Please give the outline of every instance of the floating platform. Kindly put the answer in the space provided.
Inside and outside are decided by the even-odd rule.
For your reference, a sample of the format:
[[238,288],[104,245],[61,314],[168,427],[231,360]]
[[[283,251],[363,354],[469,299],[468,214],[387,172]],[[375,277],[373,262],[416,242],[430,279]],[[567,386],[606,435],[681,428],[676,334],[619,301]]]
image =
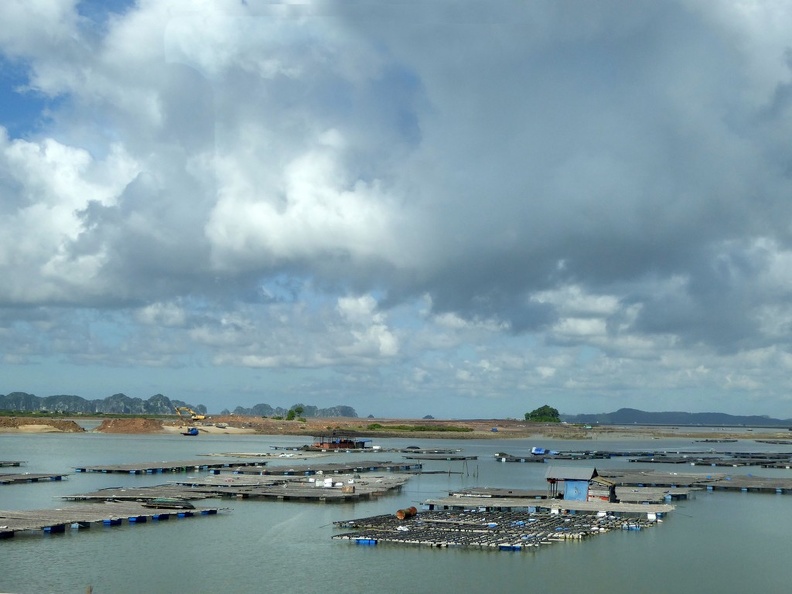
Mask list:
[[214,515],[218,513],[219,508],[172,509],[148,508],[139,503],[123,502],[111,502],[70,506],[63,509],[23,510],[0,510],[0,539],[12,537],[21,532],[39,531],[45,534],[63,533],[70,529],[87,529],[94,525],[105,526],[117,526],[126,522],[130,524],[140,524],[149,521],[163,521],[172,518],[184,518],[198,516]]
[[332,454],[324,452],[309,452],[304,450],[301,446],[296,448],[285,446],[269,446],[274,450],[271,452],[237,452],[204,454],[205,456],[242,459],[246,458],[267,459],[280,459],[284,458],[295,459],[309,459],[326,457]]
[[389,461],[382,462],[378,461],[363,461],[355,463],[330,463],[314,465],[276,466],[269,466],[265,468],[258,468],[254,469],[241,467],[237,468],[211,469],[210,474],[217,474],[230,470],[235,474],[256,474],[264,476],[309,476],[327,474],[340,474],[374,472],[403,472],[422,469],[422,465],[414,463],[396,463]]
[[225,474],[179,481],[173,484],[136,488],[108,488],[90,493],[63,496],[63,499],[78,501],[133,501],[144,502],[164,498],[173,498],[193,500],[215,497],[230,497],[240,499],[271,499],[284,501],[331,502],[350,502],[378,497],[400,489],[409,479],[409,475],[376,475],[361,477],[357,475],[334,475],[322,478],[231,475]]
[[[738,441],[735,439],[694,439],[693,441],[696,443],[735,443]],[[759,441],[761,440],[756,440]]]
[[457,491],[450,491],[448,496],[455,497],[502,498],[508,497],[513,498],[538,499],[544,499],[548,497],[548,490],[535,490],[513,489],[482,487],[476,487]]
[[475,460],[479,457],[475,455],[453,454],[411,454],[402,456],[406,459],[433,461],[454,461]]
[[731,475],[723,473],[663,473],[651,471],[632,472],[628,470],[621,470],[603,469],[598,475],[615,483],[619,486],[686,487],[690,489],[765,493],[778,494],[792,494],[792,478],[772,477],[760,477],[749,475]]
[[[675,500],[685,499],[689,497],[690,489],[685,488],[657,487],[647,487],[616,487],[616,498],[623,503],[663,503]],[[536,500],[537,499],[549,499],[551,494],[546,490],[527,490],[480,487],[449,492],[449,497],[459,497],[490,498],[494,500],[501,498]],[[608,500],[609,494],[607,489],[599,490],[596,485],[592,485],[589,491],[590,495],[604,501]]]
[[409,479],[409,475],[384,475],[362,476],[355,474],[335,474],[330,477],[325,475],[321,478],[299,477],[278,477],[270,476],[268,481],[251,484],[249,476],[210,476],[200,481],[182,481],[177,484],[215,496],[251,499],[271,499],[283,501],[292,501],[338,503],[350,502],[378,497],[400,489]]
[[[652,504],[689,499],[692,489],[683,487],[651,487],[643,486],[637,487],[622,486],[615,488],[615,496],[618,501],[624,503],[631,503]],[[595,486],[589,492],[591,497],[599,497],[601,500],[608,501],[609,494],[607,489],[598,490]]]
[[250,462],[229,461],[219,462],[207,462],[203,460],[193,460],[191,461],[174,461],[152,462],[112,465],[105,465],[85,467],[75,467],[76,472],[116,473],[127,474],[153,474],[171,472],[183,472],[206,471],[236,467],[261,466],[265,463],[260,461]]
[[732,491],[777,494],[792,494],[792,479],[784,478],[732,475],[719,480],[708,482],[700,486],[708,491]]
[[788,456],[745,456],[741,457],[721,456],[695,456],[691,455],[677,456],[660,455],[656,456],[630,459],[630,462],[639,463],[666,464],[683,464],[692,466],[731,467],[749,467],[754,466],[779,468],[790,468],[792,464],[792,457]]
[[658,452],[650,450],[631,450],[627,451],[619,450],[595,450],[553,451],[544,450],[541,448],[535,448],[543,453],[534,453],[527,451],[523,454],[513,454],[504,452],[500,452],[494,455],[496,460],[504,462],[519,462],[521,463],[532,462],[540,463],[548,461],[565,460],[576,461],[606,459],[625,457],[651,456]]
[[524,456],[517,456],[501,452],[495,455],[495,459],[500,462],[523,463],[545,463],[545,456],[529,454]]
[[[495,455],[496,460],[506,462],[540,462],[564,460],[576,461],[621,458],[628,458],[631,463],[677,464],[738,467],[743,466],[759,466],[775,468],[783,468],[792,467],[792,452],[759,452],[717,451],[709,448],[707,451],[681,450],[598,450],[546,452],[539,454],[530,453],[516,454],[501,452]],[[733,440],[700,440],[699,443],[719,443],[729,442]],[[778,443],[779,440],[767,440],[766,443]],[[782,444],[792,446],[792,441]]]
[[63,474],[45,474],[23,473],[19,474],[5,473],[0,473],[0,485],[7,484],[16,484],[40,482],[61,481],[67,475]]
[[641,470],[598,469],[599,476],[613,482],[616,486],[633,487],[662,487],[675,488],[679,487],[690,488],[701,488],[708,483],[716,481],[726,477],[726,473],[707,473],[663,472],[651,470],[639,471]]
[[712,450],[707,452],[656,452],[650,453],[630,459],[630,462],[652,464],[682,464],[694,466],[731,467],[744,467],[757,466],[773,468],[792,468],[792,452],[750,452],[728,451],[717,452]]
[[23,465],[25,463],[22,461],[0,461],[0,467],[18,467]]
[[386,450],[388,451],[401,453],[414,454],[455,454],[463,451],[459,449],[444,449],[428,448],[410,447],[406,447],[408,448],[394,449]]
[[570,501],[554,499],[532,499],[521,497],[452,497],[429,499],[423,502],[430,510],[458,510],[505,511],[526,510],[530,512],[545,511],[552,513],[592,513],[603,512],[613,515],[636,515],[640,516],[663,515],[674,510],[674,505],[664,504],[629,503],[625,502],[613,503],[605,501]]
[[624,457],[631,457],[649,455],[655,452],[643,450],[639,451],[607,450],[587,450],[585,451],[563,451],[545,454],[543,456],[548,459],[553,460],[585,460],[608,459]]
[[145,487],[110,487],[89,493],[60,496],[61,500],[76,501],[130,501],[146,503],[156,499],[167,498],[174,498],[188,500],[200,500],[213,497],[212,493],[206,493],[175,484],[160,485]]
[[424,511],[400,521],[395,515],[384,515],[333,523],[339,528],[353,528],[355,531],[333,536],[333,539],[352,541],[359,545],[370,546],[382,543],[419,546],[442,547],[461,547],[505,551],[534,550],[538,547],[559,541],[583,539],[613,530],[640,530],[654,525],[657,520],[643,519],[626,520],[607,514],[598,515],[586,514],[563,516],[553,513],[533,513],[489,510],[485,512]]

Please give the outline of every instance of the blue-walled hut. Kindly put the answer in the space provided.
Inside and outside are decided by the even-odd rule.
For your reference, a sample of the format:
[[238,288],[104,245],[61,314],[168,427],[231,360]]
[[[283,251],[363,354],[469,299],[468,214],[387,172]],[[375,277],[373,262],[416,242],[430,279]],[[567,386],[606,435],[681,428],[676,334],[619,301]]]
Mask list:
[[587,501],[589,494],[589,487],[592,480],[598,476],[596,468],[576,467],[569,466],[562,467],[550,466],[546,473],[546,479],[548,483],[549,493],[549,498],[559,498],[558,491],[559,483],[563,481],[563,499],[570,501]]

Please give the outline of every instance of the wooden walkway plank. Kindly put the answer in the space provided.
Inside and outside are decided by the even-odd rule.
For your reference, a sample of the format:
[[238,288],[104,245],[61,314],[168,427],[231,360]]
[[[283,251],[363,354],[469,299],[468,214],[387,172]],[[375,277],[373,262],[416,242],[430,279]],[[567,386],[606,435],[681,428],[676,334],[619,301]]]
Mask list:
[[209,462],[205,460],[192,460],[188,461],[174,461],[152,462],[111,465],[104,465],[80,467],[75,467],[76,472],[118,473],[127,474],[155,474],[169,472],[183,472],[206,471],[236,467],[263,466],[264,462],[258,461],[245,462],[235,461]]
[[14,484],[27,483],[42,482],[59,481],[63,480],[66,475],[64,474],[49,474],[23,473],[19,474],[5,473],[0,473],[0,484]]
[[366,473],[371,472],[404,472],[412,470],[420,470],[423,465],[416,463],[395,463],[391,461],[362,461],[354,463],[334,463],[288,466],[284,465],[253,469],[244,467],[234,468],[211,469],[210,473],[219,474],[231,471],[235,474],[256,474],[264,476],[308,476],[332,474]]

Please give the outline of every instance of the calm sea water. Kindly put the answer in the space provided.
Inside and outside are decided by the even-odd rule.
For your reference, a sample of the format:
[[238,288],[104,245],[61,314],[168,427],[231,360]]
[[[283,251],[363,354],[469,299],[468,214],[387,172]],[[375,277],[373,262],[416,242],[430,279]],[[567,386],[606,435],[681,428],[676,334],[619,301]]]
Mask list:
[[[345,541],[333,541],[334,521],[391,512],[462,487],[480,486],[543,489],[546,465],[498,463],[493,455],[500,451],[525,455],[534,444],[561,450],[590,449],[738,449],[742,451],[782,450],[786,447],[745,440],[735,444],[701,444],[688,439],[604,442],[498,440],[437,442],[392,439],[376,442],[384,447],[455,447],[480,457],[471,462],[424,462],[424,469],[452,471],[414,477],[399,494],[354,504],[322,504],[263,501],[209,500],[230,510],[217,516],[70,532],[51,536],[20,536],[0,542],[0,592],[84,592],[91,585],[94,593],[231,593],[264,592],[305,593],[584,592],[588,594],[649,593],[789,593],[792,574],[792,495],[775,495],[703,492],[677,506],[663,524],[640,532],[613,532],[580,542],[557,543],[528,553],[402,547],[385,544],[364,548]],[[306,439],[277,436],[121,436],[88,433],[83,435],[0,435],[0,460],[26,460],[25,472],[72,472],[74,466],[189,459],[214,452],[271,452],[270,445],[302,445]],[[162,484],[177,475],[135,476],[73,473],[63,482],[0,486],[0,509],[54,508],[70,505],[57,497],[112,486]],[[792,470],[727,469],[736,473],[792,477]],[[599,468],[628,466],[625,459],[574,463]],[[399,453],[368,454],[366,459],[401,460]],[[654,466],[657,470],[708,472],[699,468]],[[362,454],[341,454],[342,459]]]

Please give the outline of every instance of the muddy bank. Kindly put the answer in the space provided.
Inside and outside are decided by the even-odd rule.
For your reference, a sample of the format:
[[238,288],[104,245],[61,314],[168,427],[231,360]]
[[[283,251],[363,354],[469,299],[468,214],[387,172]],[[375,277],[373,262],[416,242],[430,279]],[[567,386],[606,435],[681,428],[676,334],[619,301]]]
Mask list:
[[53,432],[72,433],[84,432],[83,428],[73,421],[56,419],[46,419],[27,417],[0,417],[0,432],[14,432],[37,433]]
[[[495,419],[461,420],[326,418],[316,418],[288,421],[278,419],[230,416],[212,416],[204,421],[190,421],[139,417],[106,419],[92,431],[103,433],[126,434],[178,433],[185,431],[188,423],[204,434],[251,434],[304,436],[306,440],[335,431],[350,433],[359,437],[421,439],[508,439],[603,440],[683,438],[755,439],[759,436],[748,429],[722,429],[716,432],[709,428],[596,426],[590,429],[574,425],[546,423],[529,423],[524,421]],[[74,421],[33,417],[0,417],[0,432],[63,432],[78,433],[86,431]],[[792,444],[792,433],[787,431],[761,433],[763,438],[789,439]]]
[[156,433],[163,432],[162,420],[146,418],[115,419],[106,419],[93,431],[104,433],[127,434],[135,434]]

